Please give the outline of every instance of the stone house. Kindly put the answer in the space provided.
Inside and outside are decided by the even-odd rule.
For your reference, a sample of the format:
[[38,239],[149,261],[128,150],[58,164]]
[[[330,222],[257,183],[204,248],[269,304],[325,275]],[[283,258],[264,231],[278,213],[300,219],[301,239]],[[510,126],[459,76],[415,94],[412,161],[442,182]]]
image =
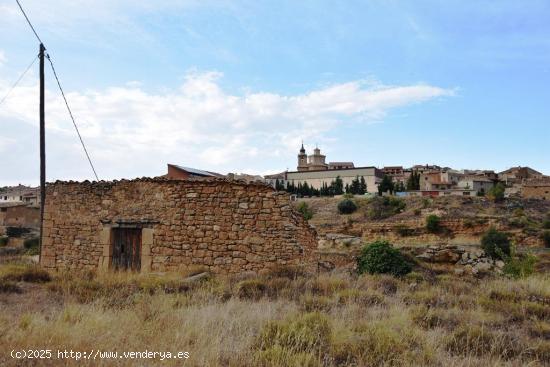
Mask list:
[[474,190],[478,193],[482,194],[487,193],[492,189],[494,185],[494,181],[493,181],[488,178],[481,176],[464,176],[458,183],[458,188],[466,188]]
[[522,196],[526,198],[532,198],[546,200],[550,200],[550,178],[544,178],[540,179],[534,179],[526,181],[523,185]]
[[276,191],[264,183],[247,183],[222,179],[173,180],[164,178],[143,179],[106,182],[58,182],[47,185],[41,263],[45,268],[68,269],[128,269],[145,272],[169,271],[194,266],[202,266],[215,273],[262,272],[278,265],[311,264],[317,243],[315,230],[291,207],[288,194]]
[[0,203],[0,227],[16,227],[34,229],[39,229],[40,225],[40,208],[37,206],[31,206],[24,203]]

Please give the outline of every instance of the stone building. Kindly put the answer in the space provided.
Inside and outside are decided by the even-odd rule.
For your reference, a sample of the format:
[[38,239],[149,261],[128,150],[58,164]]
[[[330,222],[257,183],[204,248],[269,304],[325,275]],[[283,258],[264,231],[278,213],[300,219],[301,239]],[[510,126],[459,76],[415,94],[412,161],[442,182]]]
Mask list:
[[47,185],[41,262],[44,267],[62,269],[131,269],[135,271],[166,271],[195,266],[203,266],[216,273],[261,272],[278,265],[295,264],[309,264],[316,245],[316,233],[290,205],[289,196],[261,183],[247,183],[214,178],[206,180],[139,179],[108,182],[58,182]]
[[498,178],[503,181],[508,185],[511,185],[515,183],[520,183],[524,180],[531,179],[538,179],[543,177],[543,174],[529,167],[516,166],[518,167],[512,167],[504,171],[498,173]]
[[[0,227],[14,227],[34,229],[38,229],[40,226],[40,208],[37,206],[33,206],[22,203],[0,203]],[[3,230],[1,230],[2,234]]]
[[528,180],[523,184],[522,192],[522,196],[526,198],[532,198],[546,200],[550,200],[550,178],[540,178],[536,179]]

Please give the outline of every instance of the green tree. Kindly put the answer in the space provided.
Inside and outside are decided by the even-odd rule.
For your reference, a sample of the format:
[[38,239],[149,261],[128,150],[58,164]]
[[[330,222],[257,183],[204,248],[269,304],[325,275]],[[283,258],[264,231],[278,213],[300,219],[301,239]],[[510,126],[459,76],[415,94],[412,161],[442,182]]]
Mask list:
[[313,216],[313,212],[311,208],[310,209],[307,203],[302,201],[298,204],[297,209],[302,215],[305,220],[308,220],[312,218]]
[[428,232],[432,233],[436,233],[441,229],[440,224],[440,219],[437,215],[431,214],[433,215],[429,215],[426,219],[426,228]]
[[393,195],[394,189],[394,184],[391,176],[385,175],[384,174],[383,178],[378,187],[379,195],[381,195],[386,192],[388,192]]
[[360,190],[359,194],[362,195],[364,195],[367,191],[367,185],[365,180],[363,176],[361,176],[360,183]]
[[417,171],[413,171],[407,180],[406,187],[407,191],[415,190],[419,190],[420,188],[420,175]]
[[336,181],[333,181],[331,185],[332,189],[332,195],[342,195],[344,192],[344,187],[342,179],[341,180],[340,176],[337,176],[335,180]]
[[511,243],[507,233],[498,231],[493,226],[482,236],[481,243],[482,247],[487,255],[493,258],[503,260],[511,255]]
[[488,196],[495,202],[502,202],[504,199],[505,188],[504,184],[499,182],[494,187],[489,190]]

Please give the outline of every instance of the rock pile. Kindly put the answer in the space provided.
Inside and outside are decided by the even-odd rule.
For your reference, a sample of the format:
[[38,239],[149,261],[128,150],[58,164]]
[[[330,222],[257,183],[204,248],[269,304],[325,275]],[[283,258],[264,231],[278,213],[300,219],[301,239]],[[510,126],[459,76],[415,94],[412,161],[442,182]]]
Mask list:
[[488,257],[481,248],[467,248],[455,245],[430,245],[424,252],[416,256],[420,260],[433,263],[452,264],[456,265],[455,273],[458,275],[467,274],[475,274],[491,272],[501,273],[504,266],[504,262],[499,260],[494,260]]

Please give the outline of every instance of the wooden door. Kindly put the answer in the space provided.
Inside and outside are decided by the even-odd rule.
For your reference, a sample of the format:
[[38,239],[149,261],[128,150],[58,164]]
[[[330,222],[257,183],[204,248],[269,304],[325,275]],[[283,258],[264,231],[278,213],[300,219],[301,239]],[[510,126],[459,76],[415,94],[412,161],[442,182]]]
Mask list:
[[141,229],[131,228],[115,228],[113,231],[113,243],[112,266],[115,270],[128,270],[139,271],[141,266]]

